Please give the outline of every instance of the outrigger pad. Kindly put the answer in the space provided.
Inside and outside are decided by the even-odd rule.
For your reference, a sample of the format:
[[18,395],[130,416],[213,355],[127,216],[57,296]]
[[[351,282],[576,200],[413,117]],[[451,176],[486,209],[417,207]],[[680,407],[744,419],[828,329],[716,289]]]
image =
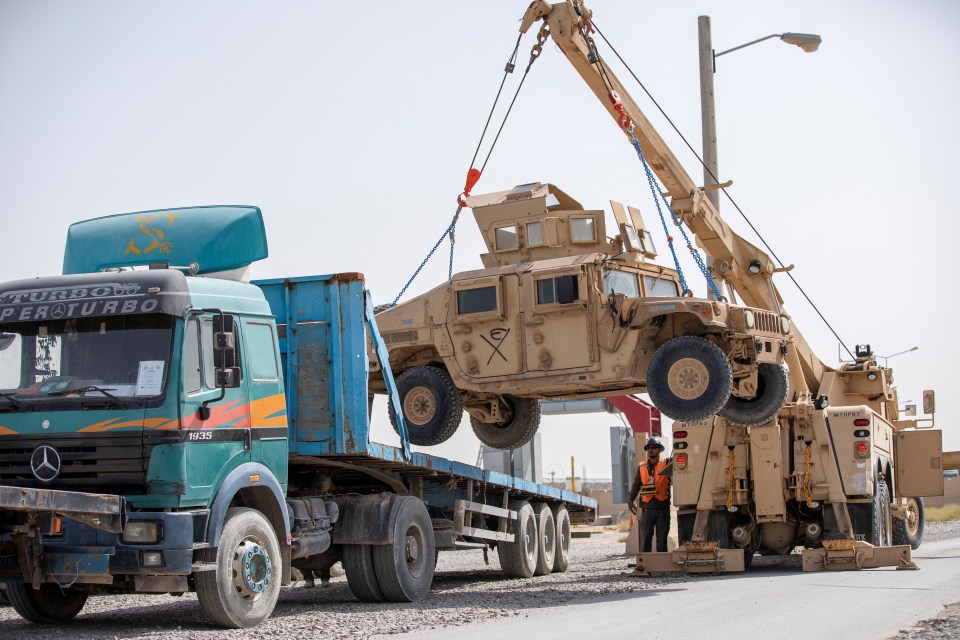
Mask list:
[[823,548],[807,549],[802,552],[802,563],[803,571],[823,571],[854,570],[885,567],[895,567],[899,569],[916,570],[920,568],[912,561],[910,545],[903,545],[884,547],[876,547],[863,541],[841,540],[829,545],[825,542]]
[[744,561],[744,551],[740,549],[724,549],[717,547],[715,543],[688,543],[667,553],[641,553],[636,556],[636,567],[631,576],[646,576],[652,573],[673,572],[698,573],[720,573],[743,572],[745,568]]

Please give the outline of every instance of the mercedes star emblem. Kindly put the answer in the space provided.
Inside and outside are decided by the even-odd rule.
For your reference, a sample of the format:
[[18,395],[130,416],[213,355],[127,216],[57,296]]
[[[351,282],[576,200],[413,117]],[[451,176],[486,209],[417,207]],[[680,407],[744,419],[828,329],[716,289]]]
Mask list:
[[34,476],[39,480],[46,483],[53,481],[59,474],[61,470],[61,458],[59,452],[51,445],[44,444],[35,448],[32,453],[30,463],[31,470]]

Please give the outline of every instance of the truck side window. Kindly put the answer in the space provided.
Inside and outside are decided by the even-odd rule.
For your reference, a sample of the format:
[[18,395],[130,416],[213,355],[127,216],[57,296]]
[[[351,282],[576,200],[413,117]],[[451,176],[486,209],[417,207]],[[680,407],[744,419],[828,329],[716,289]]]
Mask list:
[[676,284],[673,280],[662,278],[658,278],[651,276],[644,276],[644,285],[647,297],[679,297],[679,292]]
[[497,311],[497,297],[496,286],[489,286],[462,290],[457,292],[457,314],[469,314]]
[[596,242],[596,232],[595,221],[593,217],[587,217],[583,218],[571,218],[571,234],[573,242]]
[[537,298],[537,304],[570,304],[579,300],[578,276],[574,274],[536,280]]
[[198,320],[192,319],[186,323],[184,331],[183,362],[183,384],[184,392],[189,394],[198,392],[202,390],[200,346],[200,324]]
[[640,297],[640,288],[637,274],[635,273],[613,269],[608,269],[604,271],[604,289],[607,294],[622,294],[628,297]]
[[526,224],[526,247],[536,247],[545,245],[544,244],[541,222],[531,222]]
[[[201,327],[201,337],[203,370],[204,374],[203,379],[206,387],[210,389],[216,388],[215,379],[215,370],[217,365],[216,356],[213,346],[213,320],[208,318],[203,320]],[[243,367],[241,361],[240,336],[238,335],[235,343],[236,353],[236,366],[240,368],[242,380],[243,376]],[[234,325],[238,326],[239,322]]]
[[516,250],[518,247],[517,225],[510,225],[501,227],[495,229],[495,247],[497,251]]
[[259,381],[276,381],[278,377],[278,367],[273,328],[269,323],[250,322],[245,325],[245,334],[249,372],[252,379]]
[[21,387],[23,346],[23,340],[21,335],[17,333],[0,333],[0,390],[13,390]]

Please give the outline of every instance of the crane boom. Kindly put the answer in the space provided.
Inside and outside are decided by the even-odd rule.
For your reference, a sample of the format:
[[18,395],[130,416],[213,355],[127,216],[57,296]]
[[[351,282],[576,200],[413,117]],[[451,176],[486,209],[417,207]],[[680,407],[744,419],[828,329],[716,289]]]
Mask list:
[[[603,62],[589,36],[591,12],[579,1],[569,0],[551,5],[543,0],[536,0],[529,7],[522,21],[521,31],[525,33],[537,20],[542,19],[549,34],[613,119],[619,125],[621,116],[610,99],[611,90],[618,93],[625,112],[633,121],[633,132],[649,165],[663,184],[671,200],[671,205],[678,217],[696,236],[697,242],[715,261],[716,275],[728,282],[746,305],[784,314],[783,301],[771,278],[778,268],[766,253],[740,236],[726,223],[698,185],[693,180],[613,72]],[[787,357],[793,389],[816,396],[825,373],[832,370],[819,359],[795,325],[791,327],[793,347]],[[624,130],[628,139],[631,132]]]

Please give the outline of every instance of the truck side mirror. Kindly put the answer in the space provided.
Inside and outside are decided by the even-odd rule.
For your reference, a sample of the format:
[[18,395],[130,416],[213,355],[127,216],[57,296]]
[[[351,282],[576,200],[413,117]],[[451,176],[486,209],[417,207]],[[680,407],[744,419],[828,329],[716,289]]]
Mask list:
[[240,371],[239,367],[217,367],[215,371],[215,384],[217,388],[238,388],[240,385]]
[[935,413],[935,394],[934,390],[924,390],[922,397],[923,414],[931,415]]

